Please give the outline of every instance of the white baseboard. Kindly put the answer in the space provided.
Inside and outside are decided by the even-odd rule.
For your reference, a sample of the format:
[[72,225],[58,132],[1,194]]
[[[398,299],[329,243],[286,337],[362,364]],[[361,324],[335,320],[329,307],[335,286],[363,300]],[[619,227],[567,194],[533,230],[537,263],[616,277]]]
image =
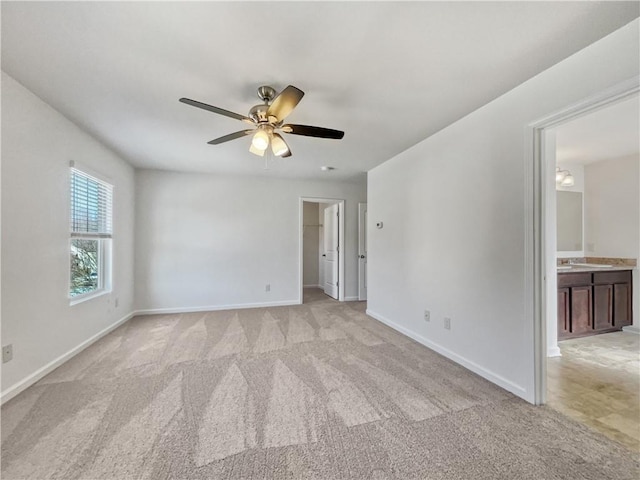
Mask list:
[[124,323],[129,320],[134,316],[135,312],[132,312],[125,316],[67,352],[55,359],[20,381],[9,387],[4,391],[0,393],[0,403],[3,404],[23,391],[64,363]]
[[555,357],[560,357],[562,356],[560,348],[556,345],[555,347],[548,347],[547,350],[547,356],[548,358]]
[[640,334],[640,327],[639,327],[635,325],[629,325],[631,326],[626,326],[621,329],[625,332],[637,334]]
[[152,309],[142,309],[134,311],[134,315],[176,314],[181,313],[201,312],[227,310],[232,310],[258,308],[284,306],[298,305],[302,302],[298,300],[292,300],[288,301],[267,302],[257,303],[235,304],[223,305],[219,305],[192,307],[176,307]]
[[368,309],[367,308],[366,314],[418,342],[428,348],[444,356],[486,379],[523,399],[527,400],[527,393],[526,389],[485,368],[466,358],[451,351],[400,325]]
[[320,285],[311,284],[309,285],[303,285],[303,288],[322,288],[322,286]]
[[359,301],[359,297],[357,296],[348,296],[350,297],[345,297],[345,301]]

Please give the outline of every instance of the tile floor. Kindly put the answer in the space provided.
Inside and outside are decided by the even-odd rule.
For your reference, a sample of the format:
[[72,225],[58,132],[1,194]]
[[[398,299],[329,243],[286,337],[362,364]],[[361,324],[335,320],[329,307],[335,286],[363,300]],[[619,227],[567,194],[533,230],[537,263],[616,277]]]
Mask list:
[[636,451],[640,452],[640,335],[626,332],[615,332],[582,338],[563,341],[559,343],[563,357],[549,358],[547,364],[547,400],[549,406],[581,422]]

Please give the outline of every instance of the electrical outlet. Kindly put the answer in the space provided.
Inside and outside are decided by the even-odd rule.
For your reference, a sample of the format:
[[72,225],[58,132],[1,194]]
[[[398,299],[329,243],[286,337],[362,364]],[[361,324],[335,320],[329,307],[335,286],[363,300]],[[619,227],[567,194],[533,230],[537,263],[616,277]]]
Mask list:
[[265,287],[265,292],[270,292],[271,288],[270,284],[266,284]]
[[430,321],[430,311],[426,310],[424,312],[424,320],[428,322]]
[[444,320],[444,328],[448,330],[451,330],[451,319],[447,317],[445,317]]
[[12,344],[9,344],[2,347],[2,363],[6,363],[12,360],[13,356],[13,349]]

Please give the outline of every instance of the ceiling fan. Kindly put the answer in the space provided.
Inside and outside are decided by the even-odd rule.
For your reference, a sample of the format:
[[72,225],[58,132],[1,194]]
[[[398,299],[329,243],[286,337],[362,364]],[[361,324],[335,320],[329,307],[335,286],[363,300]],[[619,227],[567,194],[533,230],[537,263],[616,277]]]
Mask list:
[[313,126],[293,124],[284,124],[284,120],[293,110],[304,96],[304,92],[290,84],[276,96],[276,91],[271,86],[262,86],[257,89],[258,96],[264,103],[256,105],[249,110],[248,117],[224,109],[186,98],[180,98],[180,102],[215,113],[242,121],[251,125],[256,128],[243,130],[220,137],[208,142],[210,144],[215,145],[253,134],[249,151],[262,157],[270,145],[274,156],[285,157],[291,156],[291,151],[279,132],[298,135],[331,139],[342,139],[344,135],[343,131]]

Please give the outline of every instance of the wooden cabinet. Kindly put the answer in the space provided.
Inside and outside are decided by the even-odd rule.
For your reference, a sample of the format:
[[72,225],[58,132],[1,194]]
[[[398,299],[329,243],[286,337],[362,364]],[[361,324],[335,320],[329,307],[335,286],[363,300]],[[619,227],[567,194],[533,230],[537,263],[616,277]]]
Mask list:
[[632,324],[632,296],[631,283],[622,283],[613,285],[614,301],[614,313],[613,315],[614,325],[619,326],[627,326]]
[[571,288],[570,293],[571,300],[570,305],[570,330],[572,334],[582,334],[593,330],[593,311],[592,286],[577,286]]
[[558,274],[558,338],[563,339],[619,330],[624,326],[630,325],[632,320],[631,285],[632,279],[631,270],[624,271],[602,272],[571,272]]
[[594,285],[593,289],[594,319],[594,330],[613,328],[613,285]]
[[557,317],[558,315],[558,334],[560,337],[570,334],[570,310],[569,306],[570,298],[569,296],[570,292],[570,288],[559,288],[558,290],[557,311],[558,309]]

